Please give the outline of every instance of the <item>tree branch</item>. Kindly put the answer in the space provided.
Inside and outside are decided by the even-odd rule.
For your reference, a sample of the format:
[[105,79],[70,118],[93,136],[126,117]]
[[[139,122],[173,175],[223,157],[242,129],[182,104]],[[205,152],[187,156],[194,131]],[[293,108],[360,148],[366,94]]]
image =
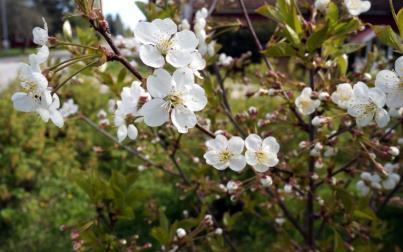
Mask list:
[[89,118],[84,115],[80,115],[79,119],[80,118],[90,126],[95,129],[100,133],[116,144],[120,146],[134,156],[138,157],[139,159],[143,161],[147,164],[151,166],[155,167],[163,172],[176,177],[180,177],[180,175],[171,171],[167,170],[161,165],[155,163],[139,153],[138,151],[128,146],[121,143],[113,136],[108,132],[105,130],[101,128],[94,122]]
[[[256,33],[254,29],[245,5],[244,0],[239,0],[240,5],[242,9],[248,27],[251,33],[255,43],[260,52],[261,51],[263,50],[263,47],[258,38]],[[262,55],[262,57],[266,65],[269,70],[274,70],[273,66],[267,58],[266,56]]]

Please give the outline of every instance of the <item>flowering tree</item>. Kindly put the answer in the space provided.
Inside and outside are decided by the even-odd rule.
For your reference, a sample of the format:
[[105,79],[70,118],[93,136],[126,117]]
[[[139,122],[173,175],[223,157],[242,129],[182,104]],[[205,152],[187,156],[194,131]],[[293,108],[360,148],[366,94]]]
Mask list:
[[[403,9],[396,13],[391,0],[391,10],[400,32],[400,36],[389,26],[377,26],[363,22],[357,17],[370,8],[370,1],[346,0],[338,5],[329,0],[317,0],[314,6],[298,6],[297,1],[278,0],[276,5],[264,5],[255,11],[275,22],[277,27],[266,45],[259,41],[249,17],[243,0],[239,0],[247,26],[262,57],[263,64],[251,65],[246,54],[237,59],[216,52],[221,46],[212,39],[221,29],[235,26],[231,23],[215,27],[209,18],[215,5],[197,11],[193,20],[180,20],[177,9],[170,3],[151,3],[142,5],[148,20],[137,25],[134,31],[134,39],[112,38],[102,11],[102,3],[94,0],[76,0],[76,15],[88,21],[93,30],[77,30],[74,37],[69,23],[65,23],[63,37],[49,36],[46,24],[33,30],[34,43],[40,46],[37,53],[30,55],[28,64],[22,63],[19,75],[22,90],[11,97],[16,110],[36,113],[46,122],[50,121],[62,128],[67,120],[80,119],[136,157],[138,169],[152,168],[156,170],[149,182],[174,184],[179,199],[170,199],[165,203],[141,196],[136,184],[137,173],[117,171],[106,172],[86,170],[74,175],[74,179],[87,193],[96,211],[94,218],[70,228],[75,250],[115,250],[134,251],[148,249],[157,246],[157,250],[193,249],[220,251],[265,248],[295,250],[368,250],[383,233],[383,224],[378,215],[400,190],[399,150],[403,108],[403,56]],[[112,127],[108,113],[102,110],[97,115],[99,124],[79,110],[71,98],[61,106],[59,97],[72,80],[85,86],[88,79],[78,79],[78,74],[108,83],[119,98],[111,97],[109,111],[114,114]],[[368,73],[372,63],[368,62],[363,71],[349,72],[348,55],[360,50],[364,45],[349,42],[350,35],[367,28],[373,29],[380,41],[394,50],[398,54],[393,65]],[[248,74],[249,85],[258,89],[244,97],[231,99],[234,87],[225,86],[230,78],[239,79],[237,68]],[[148,222],[148,229],[126,234],[119,233],[119,226],[131,223],[140,208]],[[66,48],[71,54],[71,58],[57,62],[48,61],[49,48]],[[182,216],[167,214],[170,203],[181,199]],[[288,59],[293,65],[293,72],[284,71],[277,58]],[[107,62],[117,62],[124,67],[115,77]],[[240,103],[253,104],[244,112]]]

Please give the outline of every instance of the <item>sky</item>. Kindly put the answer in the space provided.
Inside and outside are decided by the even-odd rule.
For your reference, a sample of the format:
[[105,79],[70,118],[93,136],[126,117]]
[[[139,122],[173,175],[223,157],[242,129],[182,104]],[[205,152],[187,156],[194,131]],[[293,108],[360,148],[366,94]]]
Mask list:
[[[137,0],[103,0],[103,7],[104,13],[105,15],[110,14],[117,15],[115,14],[120,14],[121,17],[123,22],[124,22],[125,26],[130,28],[133,30],[135,26],[138,22],[140,20],[144,20],[144,16],[141,11],[137,8],[136,4],[134,2]],[[142,2],[146,2],[148,0],[141,0]]]

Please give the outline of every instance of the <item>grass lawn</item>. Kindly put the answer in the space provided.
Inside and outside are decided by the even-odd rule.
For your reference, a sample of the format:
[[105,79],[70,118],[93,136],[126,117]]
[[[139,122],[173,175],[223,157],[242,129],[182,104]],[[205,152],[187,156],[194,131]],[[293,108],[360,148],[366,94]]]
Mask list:
[[27,55],[34,52],[36,50],[32,48],[25,49],[25,50],[22,48],[11,48],[9,49],[0,49],[0,58],[7,57],[9,57],[21,55]]

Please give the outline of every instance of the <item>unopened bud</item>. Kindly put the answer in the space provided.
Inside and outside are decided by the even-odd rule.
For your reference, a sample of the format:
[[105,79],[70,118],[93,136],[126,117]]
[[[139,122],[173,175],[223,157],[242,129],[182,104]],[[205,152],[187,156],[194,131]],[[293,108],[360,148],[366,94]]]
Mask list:
[[179,228],[176,230],[176,234],[179,239],[181,239],[185,237],[187,233],[186,232],[183,228]]
[[268,187],[272,185],[273,183],[272,178],[270,176],[266,175],[264,176],[260,179],[261,186],[262,185],[264,187]]
[[395,146],[390,146],[388,152],[391,156],[395,156],[393,157],[399,156],[400,152],[399,148]]

